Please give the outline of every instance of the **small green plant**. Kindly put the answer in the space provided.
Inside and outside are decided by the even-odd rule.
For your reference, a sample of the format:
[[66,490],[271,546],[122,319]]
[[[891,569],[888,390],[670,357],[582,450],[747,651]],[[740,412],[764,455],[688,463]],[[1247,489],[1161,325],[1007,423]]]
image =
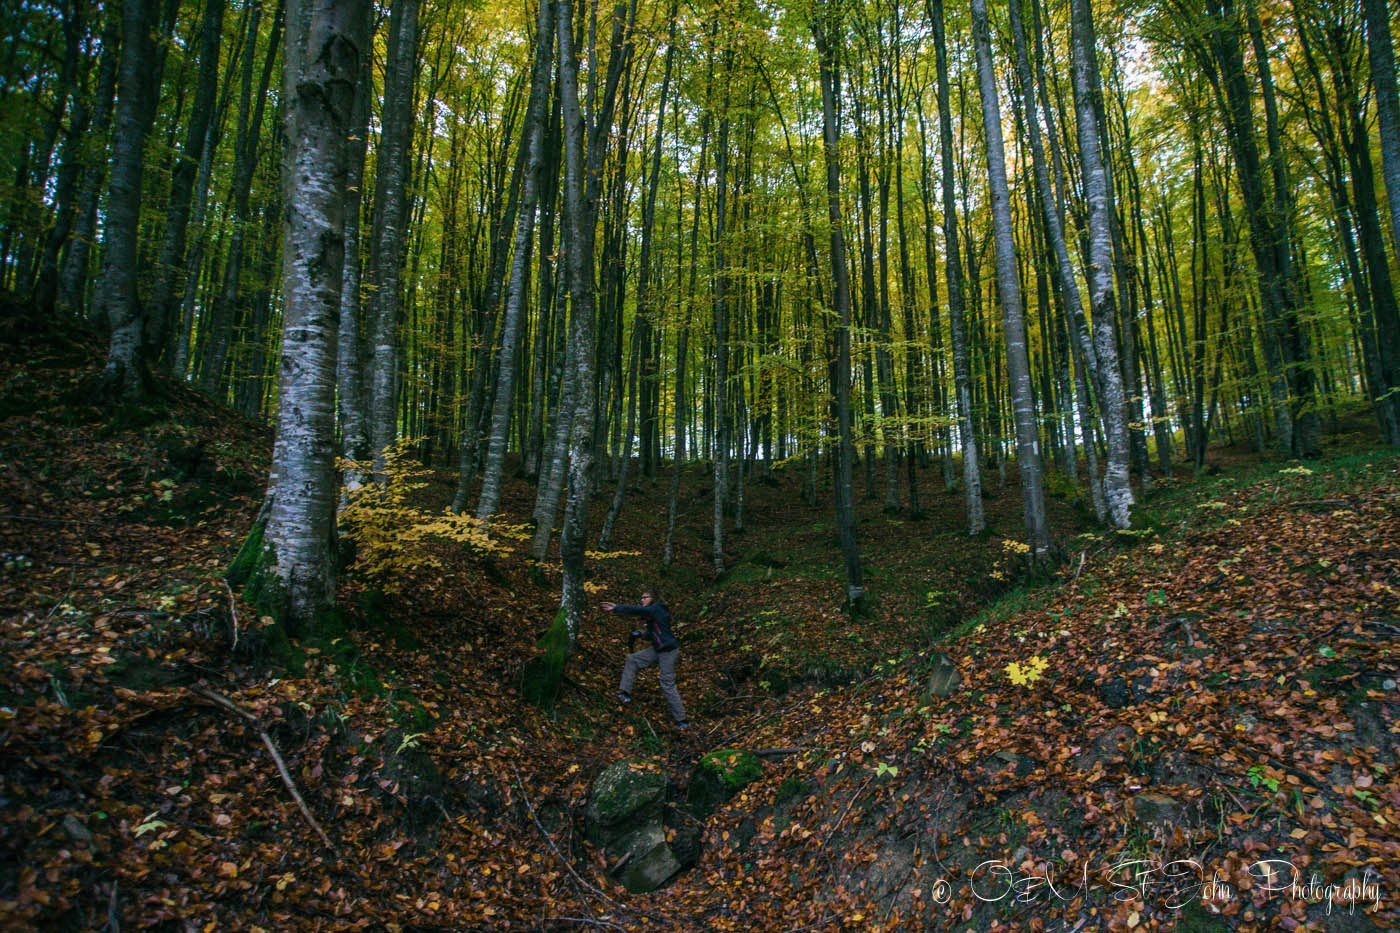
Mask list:
[[887,775],[892,777],[897,776],[898,772],[897,766],[882,762],[878,762],[876,770],[876,777],[883,777]]
[[1257,789],[1262,786],[1266,788],[1272,793],[1278,791],[1280,783],[1277,779],[1271,777],[1265,773],[1261,765],[1253,765],[1247,772],[1247,777],[1252,788]]
[[1166,597],[1163,591],[1159,590],[1153,590],[1147,595],[1146,600],[1148,605],[1156,607],[1164,607],[1167,603]]

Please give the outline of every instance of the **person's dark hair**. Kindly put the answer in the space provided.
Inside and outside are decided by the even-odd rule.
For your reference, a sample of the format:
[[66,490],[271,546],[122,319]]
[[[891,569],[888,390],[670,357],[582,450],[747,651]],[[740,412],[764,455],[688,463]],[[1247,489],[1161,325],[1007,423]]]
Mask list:
[[663,602],[662,592],[659,587],[651,586],[642,589],[641,593],[642,597],[650,596],[657,602]]

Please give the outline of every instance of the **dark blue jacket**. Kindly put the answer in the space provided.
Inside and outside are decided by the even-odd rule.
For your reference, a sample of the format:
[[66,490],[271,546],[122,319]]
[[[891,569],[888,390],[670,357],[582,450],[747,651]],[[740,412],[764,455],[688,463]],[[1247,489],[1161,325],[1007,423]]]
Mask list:
[[614,611],[618,613],[639,616],[645,620],[645,633],[650,646],[661,654],[678,648],[678,642],[671,630],[671,615],[667,607],[659,601],[655,601],[649,606],[616,606]]

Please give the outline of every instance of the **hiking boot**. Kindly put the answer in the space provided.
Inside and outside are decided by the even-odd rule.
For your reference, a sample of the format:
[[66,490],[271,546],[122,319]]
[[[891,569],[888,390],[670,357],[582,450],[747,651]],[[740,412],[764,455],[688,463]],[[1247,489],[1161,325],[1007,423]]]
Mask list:
[[690,725],[689,721],[684,721],[676,724],[676,731],[681,732],[685,732],[690,729]]
[[616,695],[619,702],[624,705],[629,704],[632,700],[631,696],[627,693],[620,690]]

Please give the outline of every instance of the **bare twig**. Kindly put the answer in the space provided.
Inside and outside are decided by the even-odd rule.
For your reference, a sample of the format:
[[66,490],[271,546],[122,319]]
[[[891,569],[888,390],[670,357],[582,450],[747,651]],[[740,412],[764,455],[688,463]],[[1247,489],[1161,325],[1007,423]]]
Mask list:
[[1071,583],[1072,584],[1076,583],[1085,565],[1087,554],[1087,550],[1082,550],[1078,566],[1073,576]]
[[231,587],[225,578],[220,580],[227,593],[229,600],[230,613],[232,633],[232,648],[236,650],[238,641],[238,619],[236,609],[236,599]]
[[21,521],[48,524],[73,524],[95,526],[102,526],[112,523],[69,519],[59,519],[35,516],[28,516],[13,514],[0,515],[0,520],[13,521]]
[[583,888],[591,893],[616,906],[621,906],[605,892],[583,879],[569,861],[565,858],[539,820],[528,794],[522,782],[517,769],[512,764],[512,770],[526,806],[536,827],[546,840],[550,848],[578,884]]
[[117,901],[118,884],[115,879],[111,884],[109,896],[107,925],[103,928],[111,933],[119,933],[120,929],[120,925],[118,916]]
[[789,747],[760,749],[753,752],[756,756],[765,758],[774,757],[783,757],[801,752],[802,748],[800,745],[796,747]]
[[585,926],[595,926],[602,930],[621,930],[626,928],[604,920],[590,920],[585,916],[547,916],[544,923],[581,923]]
[[1217,781],[1217,785],[1239,808],[1241,812],[1249,812],[1249,809],[1229,787],[1222,782]]
[[838,819],[829,831],[825,835],[822,842],[822,847],[824,850],[830,839],[839,828],[855,803],[873,780],[877,772],[872,771],[870,775],[848,802]]
[[581,923],[585,926],[595,926],[602,930],[621,930],[627,928],[618,926],[614,923],[610,923],[606,920],[590,920],[585,916],[547,916],[544,923]]
[[43,619],[46,623],[62,605],[66,604],[71,595],[77,567],[70,572],[70,577],[67,588],[63,596],[49,611]]
[[[602,899],[620,910],[648,917],[670,926],[671,920],[662,914],[622,905],[602,890],[586,881],[565,857],[541,823],[520,777],[518,770],[512,763],[512,769],[515,779],[534,824],[546,840],[550,848],[578,885],[588,892]],[[601,924],[607,921],[594,921]]]
[[1301,500],[1282,503],[1289,508],[1303,508],[1336,506],[1351,507],[1351,503],[1348,499],[1334,498],[1329,499]]
[[163,610],[139,607],[128,607],[114,610],[109,614],[112,616],[146,616],[164,618],[177,618],[176,614]]
[[237,705],[230,699],[214,691],[196,686],[190,688],[192,692],[211,701],[248,721],[255,728],[273,760],[284,784],[310,826],[314,829],[327,848],[334,850],[333,843],[317,821],[297,789],[293,780],[275,744],[269,735],[259,724],[255,716]]

